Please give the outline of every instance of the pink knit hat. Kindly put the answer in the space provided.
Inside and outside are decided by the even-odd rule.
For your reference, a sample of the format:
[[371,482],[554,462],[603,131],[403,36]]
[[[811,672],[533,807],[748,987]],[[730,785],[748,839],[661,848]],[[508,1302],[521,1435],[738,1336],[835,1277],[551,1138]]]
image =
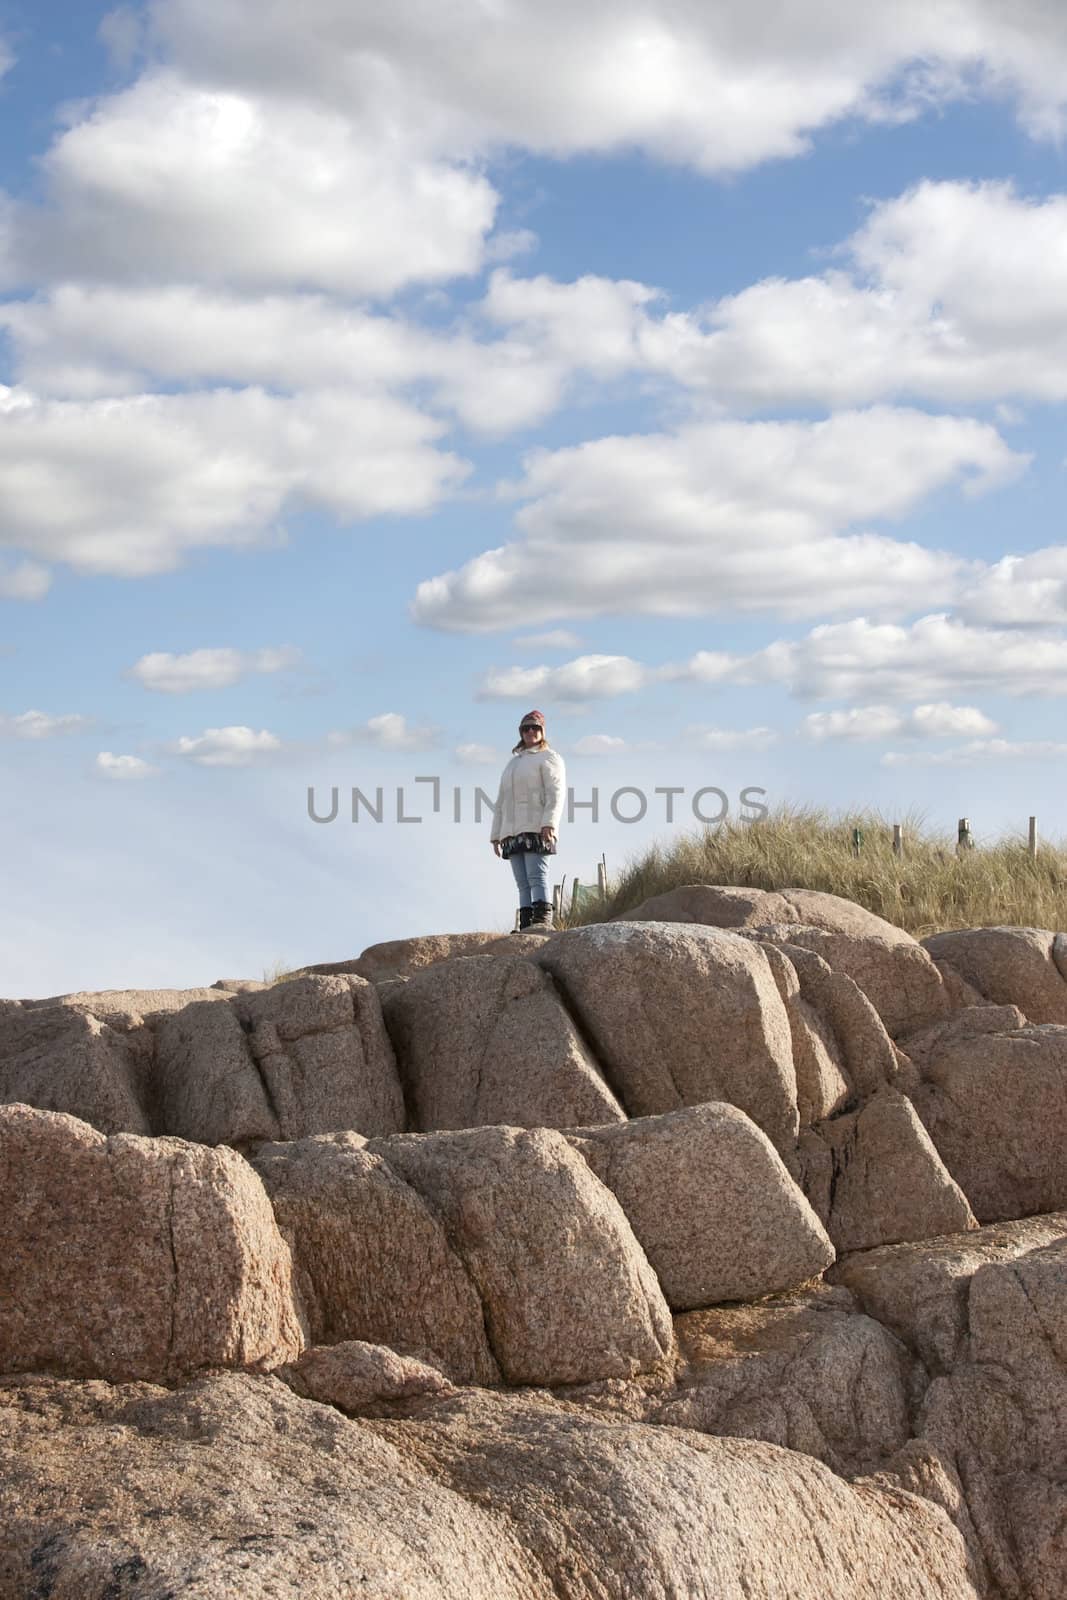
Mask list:
[[545,718],[542,712],[535,709],[525,714],[520,721],[520,729],[522,724],[535,723],[541,724],[542,729],[545,725]]

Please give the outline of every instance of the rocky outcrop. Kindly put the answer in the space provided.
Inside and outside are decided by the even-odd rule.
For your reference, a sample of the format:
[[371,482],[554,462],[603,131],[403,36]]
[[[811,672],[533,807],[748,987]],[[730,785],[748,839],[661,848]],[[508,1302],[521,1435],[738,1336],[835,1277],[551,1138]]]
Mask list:
[[950,1173],[908,1099],[897,1091],[884,1087],[858,1111],[825,1121],[802,1135],[800,1148],[805,1190],[839,1252],[866,1250],[879,1245],[957,1232],[978,1226],[965,1195]]
[[174,1394],[142,1386],[77,1386],[39,1379],[0,1387],[0,1510],[6,1531],[0,1556],[0,1594],[7,1598],[42,1590],[100,1600],[106,1595],[184,1592],[225,1600],[257,1600],[287,1592],[316,1597],[350,1592],[386,1600],[439,1600],[443,1594],[477,1600],[665,1600],[681,1594],[696,1600],[866,1599],[887,1592],[904,1600],[977,1600],[964,1541],[945,1512],[925,1499],[872,1484],[849,1485],[817,1461],[767,1445],[583,1417],[543,1396],[464,1394],[435,1402],[405,1421],[355,1421],[297,1396],[275,1379],[222,1373]]
[[310,1341],[316,1345],[335,1345],[350,1341],[433,1351],[446,1372],[458,1382],[494,1383],[501,1376],[487,1339],[481,1298],[437,1211],[381,1155],[371,1152],[358,1134],[338,1134],[261,1147],[254,1161],[293,1254],[295,1280],[307,1317]]
[[436,934],[377,943],[367,947],[358,958],[311,965],[301,970],[308,974],[331,975],[353,974],[373,983],[400,976],[408,976],[440,961],[478,953],[483,946],[500,938],[499,933],[490,931],[455,934]]
[[307,977],[282,982],[262,992],[232,996],[227,1004],[194,1004],[161,1021],[157,1028],[154,1088],[157,1126],[203,1143],[248,1144],[263,1140],[292,1139],[335,1129],[355,1128],[369,1134],[399,1131],[405,1126],[403,1102],[392,1051],[373,986],[358,977]]
[[151,1072],[152,1044],[145,1031],[114,1027],[82,1011],[58,1005],[44,1008],[13,1006],[0,1013],[0,1104],[25,1103],[43,1110],[66,1112],[105,1133],[128,1132],[146,1134],[153,1131],[146,1107],[148,1078]]
[[1067,1024],[1067,935],[1043,929],[1015,927],[990,927],[937,934],[922,941],[932,956],[948,963],[990,1003],[1018,1006],[1031,1023]]
[[854,1292],[865,1311],[895,1333],[917,1354],[932,1374],[948,1373],[963,1356],[968,1329],[968,1296],[973,1275],[987,1264],[1008,1263],[1067,1236],[1067,1212],[988,1226],[959,1235],[880,1248],[847,1256],[828,1275]]
[[726,1101],[744,1111],[781,1151],[792,1151],[799,1125],[789,1019],[766,957],[753,941],[713,929],[646,922],[604,924],[565,932],[545,942],[535,959],[553,976],[568,1007],[592,1046],[605,1077],[629,1116],[645,1116],[710,1101]]
[[290,1259],[260,1181],[236,1152],[193,1146],[177,1140],[105,1135],[72,1118],[13,1104],[0,1110],[0,1373],[37,1370],[120,1381],[131,1378],[174,1379],[207,1366],[272,1366],[298,1355],[304,1338],[292,1294]]
[[404,1085],[413,1130],[461,1129],[502,1123],[524,1127],[555,1127],[624,1119],[624,1112],[546,972],[520,956],[456,959],[430,966],[405,982],[389,984],[382,992],[383,1010]]
[[1067,1207],[1067,1027],[1049,1025],[1019,1028],[1006,1033],[958,1034],[930,1053],[924,1081],[914,1095],[916,1108],[945,1163],[981,1222],[1008,1219]]
[[311,1347],[295,1362],[276,1368],[276,1375],[299,1395],[335,1407],[349,1415],[399,1415],[430,1396],[453,1394],[454,1386],[435,1361],[434,1352],[403,1353],[389,1347],[348,1340],[336,1345]]
[[912,1434],[912,1415],[923,1385],[917,1363],[904,1344],[877,1321],[861,1312],[847,1289],[822,1286],[746,1306],[728,1305],[680,1316],[675,1325],[682,1360],[674,1393],[648,1407],[648,1421],[717,1434],[762,1440],[794,1449],[850,1474],[877,1470],[905,1445]]
[[573,1131],[568,1137],[600,1179],[614,1193],[657,1276],[669,1304],[675,1311],[708,1306],[724,1301],[750,1300],[797,1286],[820,1274],[834,1259],[834,1249],[811,1208],[768,1139],[743,1113],[728,1105],[710,1104],[611,1126]]
[[372,1141],[367,1152],[380,1155],[439,1215],[481,1298],[487,1336],[505,1381],[514,1384],[578,1383],[596,1378],[628,1377],[661,1363],[671,1352],[673,1334],[669,1311],[656,1278],[618,1202],[558,1131],[491,1128]]

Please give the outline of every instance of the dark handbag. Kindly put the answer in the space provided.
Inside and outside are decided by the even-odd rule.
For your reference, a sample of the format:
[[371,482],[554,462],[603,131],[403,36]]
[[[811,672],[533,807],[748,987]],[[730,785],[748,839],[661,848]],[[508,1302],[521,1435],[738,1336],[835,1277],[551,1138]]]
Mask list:
[[508,837],[501,842],[501,857],[505,860],[518,853],[526,851],[545,855],[556,854],[556,841],[545,841],[538,832],[525,832],[520,834]]

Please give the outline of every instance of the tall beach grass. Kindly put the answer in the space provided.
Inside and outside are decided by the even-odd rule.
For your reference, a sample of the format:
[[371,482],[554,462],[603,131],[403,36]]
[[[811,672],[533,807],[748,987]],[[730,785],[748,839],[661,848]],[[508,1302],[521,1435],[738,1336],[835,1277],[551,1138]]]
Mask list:
[[[751,822],[732,821],[677,835],[628,860],[609,882],[607,897],[584,899],[579,911],[564,918],[567,927],[602,921],[637,907],[644,900],[685,884],[700,883],[768,889],[807,888],[847,897],[920,938],[941,930],[1005,924],[1067,930],[1067,848],[1040,842],[1035,860],[1029,854],[1025,835],[1003,837],[957,854],[955,837],[929,828],[919,813],[890,820],[873,811],[834,813],[818,808],[788,807],[774,809],[763,819]],[[903,820],[903,854],[893,854],[893,822]],[[855,828],[863,834],[858,854],[852,845]],[[565,912],[569,912],[570,894],[565,887]]]

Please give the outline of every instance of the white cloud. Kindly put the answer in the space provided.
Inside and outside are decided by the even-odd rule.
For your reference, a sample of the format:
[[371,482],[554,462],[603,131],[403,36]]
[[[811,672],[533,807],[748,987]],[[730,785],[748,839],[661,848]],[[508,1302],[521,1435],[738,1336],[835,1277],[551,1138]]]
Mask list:
[[158,775],[160,770],[139,757],[127,754],[117,755],[109,751],[98,752],[95,762],[95,769],[98,774],[112,781],[135,781]]
[[460,744],[455,750],[455,757],[460,764],[475,766],[499,766],[503,759],[502,753],[496,747],[475,742]]
[[580,636],[570,630],[560,628],[537,633],[533,633],[514,638],[513,645],[518,650],[561,649],[577,649],[581,642]]
[[[627,657],[586,656],[557,667],[490,669],[478,693],[480,699],[541,697],[563,701],[614,697],[663,681],[739,687],[780,684],[799,699],[860,700],[860,708],[811,716],[804,728],[818,737],[854,737],[865,719],[878,718],[879,737],[897,733],[922,739],[991,731],[994,726],[978,708],[955,704],[948,698],[963,692],[995,692],[1012,696],[1067,694],[1067,633],[1033,633],[977,627],[947,614],[933,614],[906,625],[877,623],[865,618],[817,626],[797,640],[779,640],[748,655],[697,651],[688,660],[652,666]],[[891,702],[916,702],[911,712],[895,711]]]
[[372,744],[384,749],[401,750],[417,750],[429,748],[438,742],[438,730],[429,724],[410,726],[402,713],[388,712],[371,717],[366,723],[350,729],[331,732],[327,737],[331,745],[346,745],[354,743]]
[[536,696],[545,700],[582,701],[638,691],[649,679],[648,669],[625,656],[595,654],[577,658],[556,668],[543,665],[530,668],[490,668],[483,678],[477,693],[477,699],[530,699]]
[[573,754],[580,756],[607,756],[625,753],[629,748],[627,741],[621,737],[604,734],[589,734],[576,741],[573,747]]
[[978,708],[954,706],[946,702],[917,705],[910,711],[887,705],[869,705],[812,714],[804,719],[801,731],[816,741],[833,740],[869,741],[892,737],[937,738],[970,734],[977,736],[995,733],[997,725]]
[[869,520],[900,518],[936,490],[955,484],[972,495],[1013,479],[1029,459],[1010,450],[992,427],[971,419],[886,408],[840,413],[822,422],[723,422],[686,425],[673,434],[602,438],[571,448],[529,454],[524,481],[513,492],[527,501],[515,519],[525,539],[480,554],[463,567],[420,583],[411,611],[416,621],[439,628],[475,632],[511,627],[519,610],[532,622],[605,613],[639,612],[673,616],[760,610],[798,617],[861,609],[890,615],[913,609],[916,592],[928,603],[950,600],[968,569],[962,558],[876,533],[848,531]]
[[1061,545],[1041,549],[1024,556],[1008,555],[980,575],[960,596],[959,609],[971,622],[999,625],[1047,626],[1067,623],[1067,546]]
[[82,733],[94,726],[95,719],[78,714],[53,715],[34,709],[15,715],[0,714],[0,735],[8,735],[23,739],[39,740],[59,735]]
[[465,315],[438,332],[394,312],[385,315],[342,303],[321,294],[240,294],[204,285],[121,286],[60,283],[32,298],[0,304],[0,325],[10,332],[19,382],[43,396],[82,399],[137,393],[159,382],[209,385],[225,382],[291,390],[356,387],[361,391],[417,389],[477,432],[498,436],[542,420],[558,406],[580,365],[578,349],[554,349],[522,330],[493,331],[488,340],[479,318]]
[[174,694],[233,686],[251,673],[271,674],[295,665],[300,659],[300,650],[285,646],[248,651],[227,648],[204,648],[178,655],[165,652],[155,652],[142,656],[129,670],[129,674],[149,690]]
[[49,569],[31,560],[0,565],[0,599],[34,601],[43,598],[51,587],[52,577]]
[[158,0],[154,14],[165,43],[187,70],[248,88],[332,101],[338,107],[395,105],[398,120],[416,124],[428,142],[468,150],[492,142],[560,154],[635,148],[708,171],[736,171],[765,159],[801,154],[816,130],[847,115],[890,121],[975,88],[1016,99],[1025,127],[1036,136],[1055,138],[1062,129],[1067,69],[1067,24],[1059,8],[1042,2],[1005,6],[1001,0],[970,0],[965,10],[901,0],[891,8],[859,10],[836,0],[794,7],[758,0],[745,7],[639,4],[637,0],[589,0],[579,8],[560,0],[514,0],[506,7],[463,0],[439,11],[413,0],[396,0],[387,9],[341,8],[332,0],[308,0],[297,12],[283,0]]
[[287,511],[312,506],[343,520],[428,510],[466,474],[466,464],[432,446],[442,427],[399,401],[350,393],[324,392],[289,399],[257,391],[151,395],[81,403],[40,400],[26,391],[0,386],[0,542],[83,571],[133,577],[175,569],[191,548],[278,542],[277,525]]
[[121,93],[103,100],[60,135],[43,160],[50,201],[45,209],[22,207],[16,215],[15,270],[24,281],[76,277],[126,281],[192,279],[261,289],[276,286],[312,287],[347,294],[389,294],[407,285],[477,272],[498,199],[481,173],[423,155],[400,121],[368,128],[348,111],[211,86],[156,69]]
[[748,656],[733,658],[723,680],[739,684],[782,683],[798,698],[924,702],[968,692],[993,692],[1014,696],[1067,694],[1067,634],[1036,635],[974,626],[942,613],[919,618],[908,626],[876,623],[864,618],[818,626],[798,641],[778,641]]
[[977,739],[965,745],[942,751],[886,752],[881,758],[881,764],[887,766],[921,765],[928,766],[946,766],[967,765],[989,760],[1055,759],[1067,757],[1067,743],[1051,741],[1016,741],[998,739]]
[[747,730],[727,729],[699,726],[690,726],[683,731],[683,743],[689,747],[714,751],[738,749],[764,749],[777,742],[779,737],[777,731],[765,726],[758,726]]
[[15,54],[7,41],[0,37],[0,79],[15,65]]
[[282,749],[281,739],[267,730],[255,731],[247,726],[233,725],[220,728],[208,728],[201,735],[180,737],[173,746],[173,751],[198,765],[216,767],[234,767],[248,765],[262,756],[271,756]]

